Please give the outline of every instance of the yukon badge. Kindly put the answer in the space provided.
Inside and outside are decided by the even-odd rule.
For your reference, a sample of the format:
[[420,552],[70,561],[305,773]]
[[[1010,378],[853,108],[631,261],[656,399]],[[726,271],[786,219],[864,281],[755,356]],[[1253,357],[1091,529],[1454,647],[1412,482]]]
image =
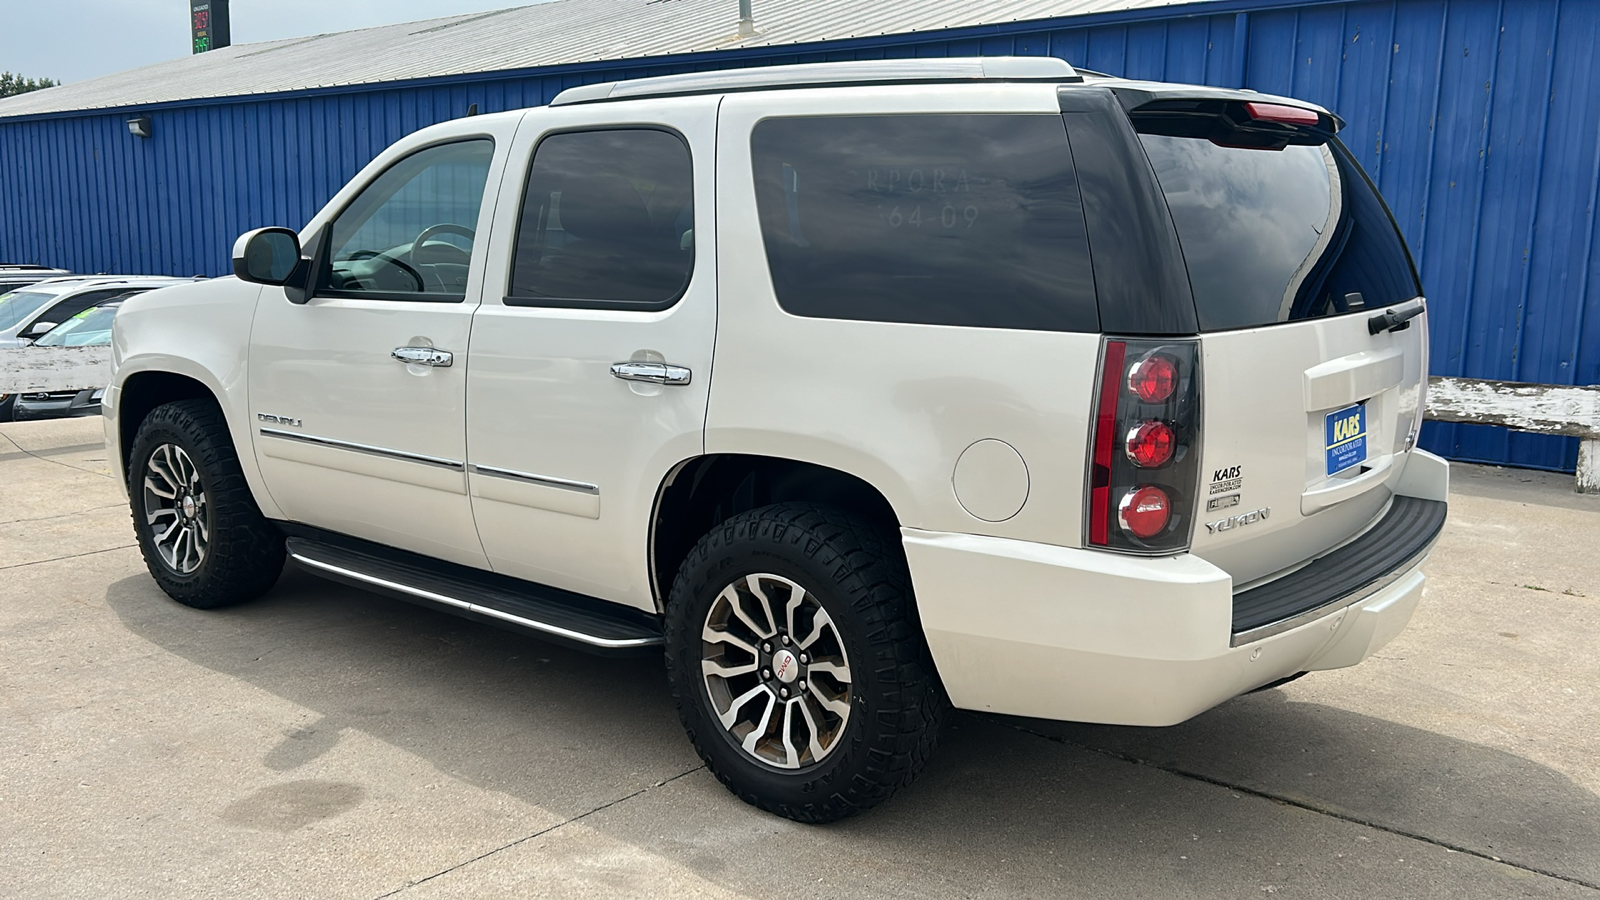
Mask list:
[[1238,514],[1214,523],[1206,523],[1207,532],[1213,534],[1224,532],[1237,527],[1248,525],[1267,519],[1270,515],[1270,507],[1264,507],[1257,510]]

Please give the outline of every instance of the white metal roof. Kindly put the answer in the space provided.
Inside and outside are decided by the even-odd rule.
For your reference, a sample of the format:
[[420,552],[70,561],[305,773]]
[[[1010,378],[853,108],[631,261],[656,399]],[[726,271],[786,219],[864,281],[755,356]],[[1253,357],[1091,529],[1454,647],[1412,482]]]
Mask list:
[[242,96],[476,73],[889,35],[1188,4],[1196,0],[768,0],[754,0],[755,36],[738,36],[737,0],[557,0],[530,6],[255,44],[244,44],[0,100],[0,117],[105,109],[201,98]]

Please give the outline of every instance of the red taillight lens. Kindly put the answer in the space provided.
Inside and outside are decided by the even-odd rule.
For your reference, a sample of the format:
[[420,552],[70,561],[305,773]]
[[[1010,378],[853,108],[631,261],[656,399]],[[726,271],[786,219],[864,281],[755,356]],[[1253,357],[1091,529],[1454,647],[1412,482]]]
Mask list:
[[1152,468],[1164,465],[1172,459],[1176,442],[1176,438],[1172,428],[1162,421],[1144,421],[1128,433],[1126,440],[1126,452],[1129,459],[1142,468]]
[[1164,403],[1172,396],[1177,386],[1178,374],[1175,364],[1164,355],[1151,355],[1135,364],[1128,373],[1128,388],[1145,403]]
[[1278,122],[1293,125],[1315,127],[1319,122],[1319,116],[1315,111],[1279,104],[1257,103],[1245,103],[1245,111],[1255,120]]
[[1125,494],[1119,506],[1119,517],[1123,528],[1136,537],[1147,540],[1160,534],[1167,526],[1171,515],[1170,501],[1165,491],[1156,486],[1144,486]]
[[1198,340],[1146,338],[1107,338],[1102,346],[1089,453],[1085,546],[1119,552],[1152,555],[1180,552],[1188,547],[1194,521],[1199,474],[1197,444],[1201,430],[1199,392],[1201,365]]

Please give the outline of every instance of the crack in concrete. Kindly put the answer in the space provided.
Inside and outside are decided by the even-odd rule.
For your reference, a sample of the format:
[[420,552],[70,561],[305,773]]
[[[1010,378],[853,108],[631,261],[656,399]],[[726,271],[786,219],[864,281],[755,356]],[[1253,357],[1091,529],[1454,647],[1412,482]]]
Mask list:
[[129,544],[89,551],[52,558],[0,566],[0,571],[72,559],[137,547],[137,544]]
[[57,465],[85,473],[108,478],[112,477],[109,473],[96,471],[73,465],[41,455],[22,446],[4,432],[0,432],[0,436],[22,453],[40,461]]
[[92,512],[121,508],[126,505],[122,503],[115,503],[102,506],[96,506],[72,512],[53,515],[0,521],[0,526],[24,523],[47,521],[83,515]]
[[702,764],[566,819],[451,866],[378,896],[375,900],[385,900],[412,888],[443,876],[531,840],[548,834],[593,815],[676,781],[707,767]]
[[1135,765],[1150,768],[1179,777],[1197,781],[1398,836],[1534,874],[1551,878],[1600,892],[1600,885],[1580,878],[1503,858],[1462,845],[1325,807],[1303,800],[1230,782],[1214,777],[1151,761],[1134,756],[1031,730],[1019,725],[1007,723],[1011,727],[1021,732],[1053,742],[1085,750]]

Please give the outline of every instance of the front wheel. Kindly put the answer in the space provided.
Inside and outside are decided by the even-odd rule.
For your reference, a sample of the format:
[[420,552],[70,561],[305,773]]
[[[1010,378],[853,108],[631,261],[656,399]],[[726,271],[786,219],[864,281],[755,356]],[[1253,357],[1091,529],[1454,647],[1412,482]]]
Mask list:
[[129,456],[129,493],[132,516],[140,550],[155,581],[173,600],[197,608],[214,608],[253,599],[269,590],[282,572],[285,556],[283,536],[262,516],[244,478],[223,415],[213,403],[203,400],[185,400],[159,406],[141,423]]
[[681,720],[707,767],[742,800],[796,821],[818,823],[841,819],[881,802],[915,778],[933,749],[945,703],[916,620],[909,579],[901,551],[876,530],[843,513],[807,504],[783,503],[735,516],[701,539],[678,574],[667,609],[667,665]]

